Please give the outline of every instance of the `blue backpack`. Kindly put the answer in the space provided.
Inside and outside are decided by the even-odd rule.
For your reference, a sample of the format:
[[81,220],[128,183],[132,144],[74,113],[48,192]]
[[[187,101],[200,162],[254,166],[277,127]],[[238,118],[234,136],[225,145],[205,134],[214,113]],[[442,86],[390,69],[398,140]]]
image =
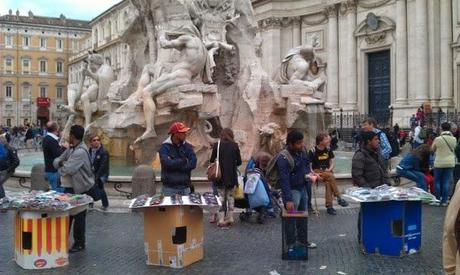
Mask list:
[[8,157],[8,150],[5,145],[6,144],[0,143],[0,161],[7,161]]

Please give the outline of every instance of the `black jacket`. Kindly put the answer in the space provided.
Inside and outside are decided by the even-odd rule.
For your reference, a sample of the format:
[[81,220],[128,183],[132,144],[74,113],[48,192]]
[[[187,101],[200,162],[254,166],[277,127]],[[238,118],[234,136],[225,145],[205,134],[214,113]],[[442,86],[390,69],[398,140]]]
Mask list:
[[[101,145],[97,150],[95,153],[94,161],[92,158],[92,163],[91,164],[92,168],[95,178],[96,182],[100,181],[102,177],[103,178],[107,179],[109,175],[109,155],[106,149]],[[92,157],[92,153],[94,149],[90,148],[90,156]]]
[[45,164],[45,172],[57,172],[57,169],[54,168],[53,163],[54,159],[60,156],[63,152],[65,148],[61,147],[59,144],[59,142],[49,135],[46,135],[43,140],[42,143],[42,147],[44,156]]
[[354,155],[352,161],[352,176],[353,184],[362,187],[367,187],[374,188],[381,185],[386,184],[390,185],[389,176],[382,157],[378,152],[368,150],[365,148],[360,148]]
[[[220,181],[215,184],[220,187],[231,187],[236,186],[238,182],[237,173],[237,167],[241,165],[242,163],[240,152],[239,148],[237,143],[221,141],[220,145],[219,164],[221,171],[222,176]],[[210,160],[211,163],[215,161],[217,157],[217,151],[218,143],[214,143],[213,149]]]

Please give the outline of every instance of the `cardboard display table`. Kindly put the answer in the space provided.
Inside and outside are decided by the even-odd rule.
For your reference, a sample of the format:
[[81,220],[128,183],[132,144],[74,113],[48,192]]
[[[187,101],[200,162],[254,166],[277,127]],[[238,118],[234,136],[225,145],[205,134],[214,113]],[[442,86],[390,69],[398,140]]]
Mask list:
[[182,268],[187,266],[202,259],[204,254],[203,243],[203,208],[215,207],[219,207],[220,201],[218,206],[207,205],[202,197],[203,204],[195,204],[191,202],[187,196],[182,196],[182,204],[172,204],[169,197],[164,197],[162,204],[150,206],[150,198],[146,201],[145,206],[135,207],[133,205],[136,199],[132,200],[130,208],[138,208],[144,210],[144,241],[147,259],[146,264],[151,265],[164,266],[174,268]]

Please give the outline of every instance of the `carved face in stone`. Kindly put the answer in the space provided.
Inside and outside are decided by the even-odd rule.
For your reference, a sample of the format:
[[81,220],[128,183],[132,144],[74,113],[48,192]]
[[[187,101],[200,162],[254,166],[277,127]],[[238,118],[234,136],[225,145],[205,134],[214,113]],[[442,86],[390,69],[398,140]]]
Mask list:
[[213,8],[217,6],[221,1],[222,0],[208,0],[208,4],[210,8],[211,7]]
[[311,62],[309,67],[311,72],[314,74],[317,74],[319,70],[318,66],[316,61],[312,61],[314,62]]

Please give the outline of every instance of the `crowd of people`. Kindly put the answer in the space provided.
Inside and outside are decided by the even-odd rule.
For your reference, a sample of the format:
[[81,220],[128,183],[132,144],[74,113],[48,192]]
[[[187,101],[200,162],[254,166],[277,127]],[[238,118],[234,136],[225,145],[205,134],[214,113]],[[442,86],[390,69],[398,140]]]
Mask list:
[[[274,156],[264,152],[257,152],[246,165],[244,175],[246,182],[239,182],[238,167],[242,165],[240,150],[231,129],[225,128],[220,131],[219,141],[214,144],[210,156],[210,163],[217,163],[219,176],[212,181],[214,193],[221,198],[222,205],[216,212],[212,212],[210,222],[216,223],[220,228],[229,229],[234,222],[235,194],[239,184],[249,184],[248,178],[255,174],[269,200],[256,205],[252,199],[257,194],[247,193],[242,198],[250,202],[245,206],[259,213],[257,221],[263,224],[265,218],[271,215],[277,206],[290,213],[314,210],[312,204],[312,185],[323,184],[326,190],[325,195],[326,207],[328,215],[336,215],[334,200],[342,207],[347,207],[348,203],[342,196],[334,175],[335,157],[331,144],[333,137],[327,133],[318,133],[313,148],[306,148],[303,132],[291,130],[287,135],[284,149]],[[73,125],[70,130],[68,144],[60,142],[60,132],[57,122],[50,121],[46,125],[46,133],[42,143],[45,165],[45,176],[52,190],[69,193],[88,194],[96,200],[102,199],[102,209],[106,209],[109,204],[104,188],[109,176],[109,154],[102,144],[100,135],[89,136],[89,148],[84,141],[85,129],[78,125]],[[421,136],[422,130],[415,130],[414,146],[410,153],[404,156],[395,169],[399,176],[413,180],[421,189],[433,191],[442,206],[448,206],[449,192],[456,160],[460,158],[460,147],[452,133],[450,123],[445,122],[441,125],[442,131],[429,145]],[[367,118],[361,123],[357,141],[357,147],[352,160],[352,183],[360,187],[374,188],[383,184],[390,185],[389,168],[389,160],[395,153],[387,133],[377,127],[377,122],[371,118]],[[166,196],[187,195],[195,191],[191,181],[191,171],[196,168],[197,160],[193,147],[186,139],[190,128],[181,122],[174,122],[169,129],[169,136],[160,146],[159,153],[161,168],[162,193]],[[15,150],[7,143],[6,134],[2,134],[4,141],[0,141],[0,198],[5,196],[2,185],[19,163]],[[286,227],[286,239],[288,251],[299,243],[308,248],[317,248],[316,244],[308,240],[307,226],[302,219],[296,219],[289,222]],[[69,252],[77,252],[85,249],[86,210],[71,217],[74,242]],[[430,182],[428,176],[432,172],[435,179]],[[3,152],[8,157],[1,161]],[[421,121],[417,127],[424,127]],[[14,162],[12,166],[6,164]]]

